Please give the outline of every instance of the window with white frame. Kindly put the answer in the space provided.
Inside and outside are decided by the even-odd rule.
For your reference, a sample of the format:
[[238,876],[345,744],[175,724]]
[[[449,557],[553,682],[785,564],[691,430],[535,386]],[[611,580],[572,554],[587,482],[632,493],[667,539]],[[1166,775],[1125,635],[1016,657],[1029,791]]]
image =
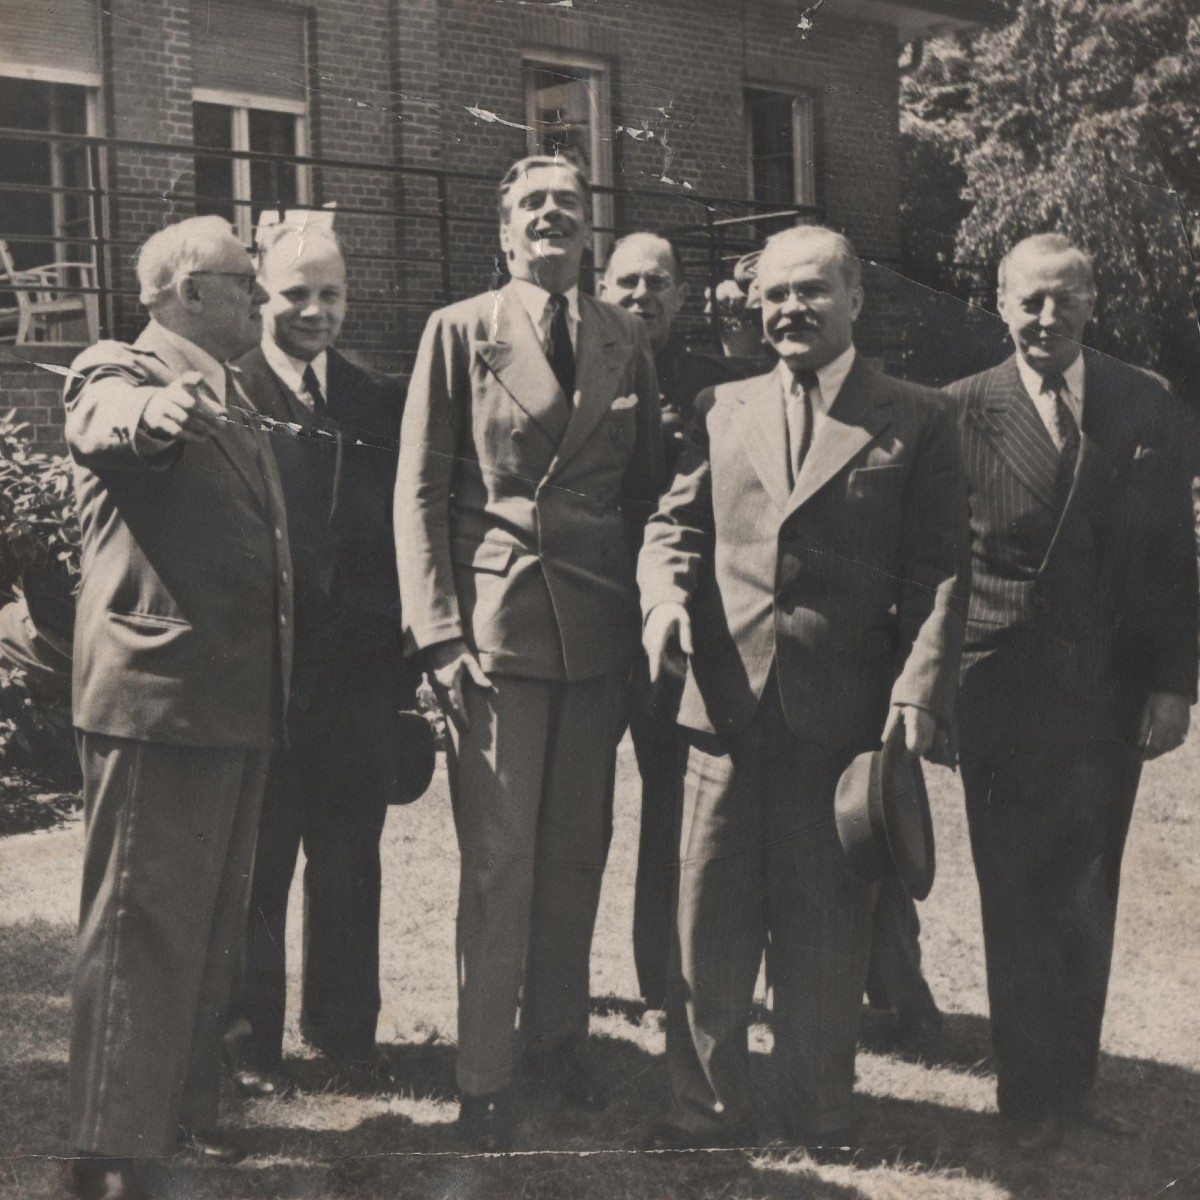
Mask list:
[[193,111],[197,212],[218,214],[230,220],[243,241],[250,245],[262,209],[309,203],[310,183],[308,170],[291,163],[232,156],[236,153],[306,156],[308,152],[306,109],[308,81],[304,10],[256,0],[193,0],[191,14],[193,61]]
[[[581,164],[593,186],[610,186],[612,181],[609,70],[601,60],[531,53],[522,60],[529,154],[560,154]],[[594,194],[592,219],[596,230],[594,253],[597,267],[603,265],[612,239],[613,204],[611,194]]]
[[745,94],[749,195],[757,204],[769,207],[814,206],[818,203],[817,101],[815,96],[747,87]]
[[[219,214],[232,222],[239,237],[249,246],[263,208],[289,208],[310,202],[309,170],[296,164],[230,156],[229,151],[304,157],[308,151],[303,104],[264,97],[237,96],[207,89],[195,89],[193,109],[197,214]],[[203,149],[219,152],[211,155],[202,154]]]

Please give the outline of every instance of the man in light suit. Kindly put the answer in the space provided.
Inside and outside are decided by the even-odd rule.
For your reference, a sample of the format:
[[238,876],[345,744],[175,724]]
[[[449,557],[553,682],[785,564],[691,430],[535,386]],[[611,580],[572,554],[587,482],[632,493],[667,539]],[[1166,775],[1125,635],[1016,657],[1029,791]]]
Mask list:
[[1000,265],[998,303],[1016,350],[1002,365],[952,385],[971,497],[973,579],[959,707],[962,775],[982,908],[999,1107],[1023,1149],[1043,1149],[1058,1143],[1066,1125],[1083,1125],[1111,1135],[1131,1132],[1125,1119],[1096,1105],[1093,1092],[1110,965],[1122,853],[1143,760],[1177,748],[1186,736],[1197,677],[1197,581],[1188,478],[1173,457],[1180,448],[1174,400],[1150,374],[1081,349],[1080,341],[1096,300],[1091,261],[1063,236],[1049,233],[1018,242]]
[[231,1009],[226,1051],[236,1085],[250,1095],[273,1095],[289,1085],[281,1070],[286,980],[284,949],[288,897],[301,841],[306,849],[301,1034],[352,1078],[387,1082],[386,1064],[375,1048],[379,1007],[380,842],[388,805],[404,795],[404,764],[397,711],[415,708],[416,673],[402,658],[391,507],[403,397],[399,384],[369,375],[333,348],[347,309],[346,266],[335,237],[321,228],[280,226],[268,233],[260,265],[260,282],[268,294],[262,343],[237,361],[243,385],[259,411],[299,431],[294,437],[280,430],[271,441],[283,484],[295,578],[295,650],[289,708],[289,740],[273,756],[260,824],[243,969]]
[[859,263],[845,237],[821,227],[797,227],[768,239],[759,266],[765,336],[781,359],[771,373],[703,392],[675,480],[649,525],[637,569],[652,673],[688,657],[679,721],[688,743],[678,916],[680,957],[668,1004],[667,1054],[673,1101],[667,1120],[649,1135],[648,1148],[675,1149],[750,1143],[755,1139],[748,1082],[747,1018],[764,946],[771,983],[780,1116],[791,1139],[827,1155],[854,1143],[852,1100],[856,1037],[866,974],[875,888],[853,873],[838,843],[833,818],[834,787],[847,764],[902,721],[909,753],[923,755],[941,747],[951,721],[966,596],[966,498],[953,428],[933,393],[886,377],[857,356],[852,334],[863,300]]
[[451,724],[448,766],[462,864],[458,915],[460,1128],[471,1145],[494,1150],[512,1145],[513,1028],[521,993],[521,1030],[529,1067],[577,1107],[600,1108],[605,1098],[579,1053],[587,1035],[590,945],[611,826],[611,774],[639,625],[633,566],[644,520],[655,501],[663,470],[657,385],[645,329],[638,319],[578,292],[579,267],[590,233],[588,181],[562,159],[535,157],[515,163],[500,185],[500,236],[513,280],[504,287],[434,313],[426,327],[407,396],[395,497],[395,521],[404,627],[408,645],[428,673]]
[[102,341],[76,358],[66,390],[66,438],[73,457],[82,539],[81,577],[74,636],[73,713],[84,780],[86,840],[77,963],[72,990],[71,1091],[72,1188],[80,1197],[141,1197],[134,1159],[171,1154],[182,1136],[207,1161],[234,1162],[239,1149],[216,1133],[223,1023],[234,953],[245,922],[247,893],[270,741],[280,725],[290,669],[292,605],[284,502],[269,446],[227,360],[259,342],[264,295],[247,252],[220,217],[185,220],[150,237],[140,252],[136,274],[152,321],[133,346]]

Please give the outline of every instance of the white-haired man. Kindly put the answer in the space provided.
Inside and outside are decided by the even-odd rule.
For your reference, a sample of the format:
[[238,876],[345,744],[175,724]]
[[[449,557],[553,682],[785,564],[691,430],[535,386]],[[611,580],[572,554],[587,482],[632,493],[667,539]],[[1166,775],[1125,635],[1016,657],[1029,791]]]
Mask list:
[[951,722],[966,599],[966,495],[953,429],[934,393],[885,377],[857,356],[852,335],[863,300],[859,263],[845,237],[823,227],[798,227],[770,238],[758,266],[765,336],[781,359],[774,372],[703,392],[674,482],[648,526],[637,572],[645,621],[643,638],[653,674],[689,657],[679,717],[687,744],[679,908],[680,973],[668,996],[667,1053],[673,1104],[667,1120],[650,1134],[648,1148],[673,1149],[749,1143],[753,1138],[746,1025],[764,947],[772,986],[777,1094],[784,1128],[797,1143],[832,1154],[854,1142],[852,1103],[856,1036],[867,969],[874,887],[853,873],[838,842],[833,817],[834,791],[844,767],[900,721],[911,754],[931,752]]
[[86,837],[70,1055],[71,1185],[76,1195],[114,1200],[145,1195],[135,1160],[172,1153],[182,1138],[204,1161],[234,1162],[241,1151],[216,1132],[223,1019],[235,946],[241,934],[270,739],[282,715],[291,651],[290,569],[283,498],[271,455],[226,360],[259,342],[263,293],[248,254],[220,217],[189,219],[149,237],[140,253],[136,272],[151,322],[133,345],[102,341],[76,358],[66,390],[66,436],[73,459],[82,538],[82,570],[74,642],[73,712],[83,773]]

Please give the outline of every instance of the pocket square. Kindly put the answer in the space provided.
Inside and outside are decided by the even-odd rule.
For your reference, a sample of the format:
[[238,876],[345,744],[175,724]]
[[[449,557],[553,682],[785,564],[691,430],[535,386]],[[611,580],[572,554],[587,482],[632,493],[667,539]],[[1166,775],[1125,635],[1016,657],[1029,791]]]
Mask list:
[[639,399],[637,395],[629,395],[625,396],[618,396],[612,402],[610,407],[612,411],[622,411],[632,409],[637,406]]

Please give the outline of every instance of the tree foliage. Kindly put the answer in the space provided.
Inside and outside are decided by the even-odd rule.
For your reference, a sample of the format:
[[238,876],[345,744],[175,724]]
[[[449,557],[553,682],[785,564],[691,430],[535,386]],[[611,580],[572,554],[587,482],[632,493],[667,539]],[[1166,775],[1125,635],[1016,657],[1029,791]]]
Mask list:
[[956,261],[992,269],[1007,247],[1028,234],[1057,228],[1094,254],[1100,294],[1094,339],[1106,350],[1180,378],[1194,370],[1196,263],[1200,250],[1200,4],[1195,0],[1021,0],[1010,25],[930,46],[919,68],[905,80],[902,99],[907,192],[908,266],[918,277],[969,292],[970,279],[948,265]]

